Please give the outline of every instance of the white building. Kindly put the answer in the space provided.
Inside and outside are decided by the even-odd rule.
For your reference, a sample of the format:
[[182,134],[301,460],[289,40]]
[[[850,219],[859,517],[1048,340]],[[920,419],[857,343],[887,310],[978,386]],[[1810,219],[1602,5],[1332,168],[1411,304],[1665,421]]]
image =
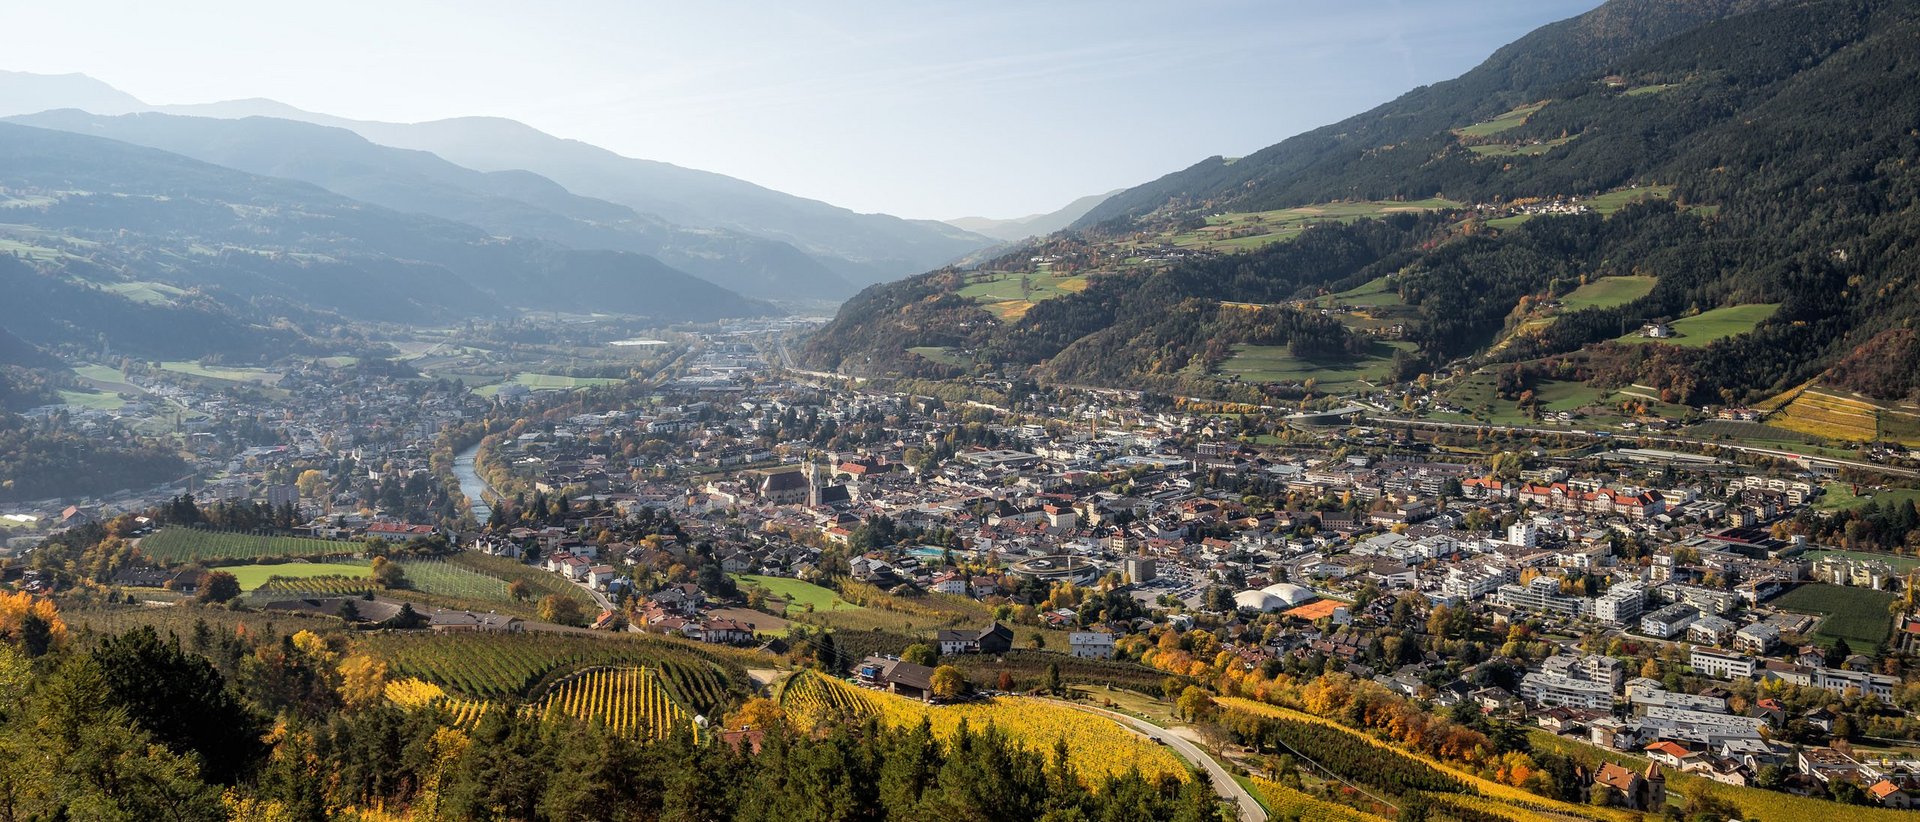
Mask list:
[[1114,656],[1115,640],[1114,634],[1104,631],[1078,631],[1070,633],[1069,642],[1072,655],[1077,658],[1100,659],[1110,659]]
[[1696,672],[1723,679],[1744,679],[1752,677],[1757,668],[1756,659],[1741,654],[1724,652],[1716,649],[1695,646],[1691,652],[1689,664]]

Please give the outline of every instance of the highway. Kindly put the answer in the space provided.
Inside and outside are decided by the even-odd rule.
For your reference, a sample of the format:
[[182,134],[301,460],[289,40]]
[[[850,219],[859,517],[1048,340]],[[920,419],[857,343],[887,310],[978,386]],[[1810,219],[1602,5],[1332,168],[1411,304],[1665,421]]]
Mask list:
[[1204,767],[1216,792],[1223,798],[1236,804],[1241,822],[1266,822],[1268,815],[1262,807],[1212,756],[1195,744],[1165,728],[1124,714],[1062,700],[1047,700],[1073,709],[1095,714],[1121,723],[1170,747],[1189,761]]

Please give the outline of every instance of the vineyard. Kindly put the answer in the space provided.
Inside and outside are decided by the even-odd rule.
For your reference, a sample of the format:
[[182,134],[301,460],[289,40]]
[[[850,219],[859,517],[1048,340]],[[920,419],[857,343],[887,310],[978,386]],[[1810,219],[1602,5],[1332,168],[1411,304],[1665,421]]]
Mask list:
[[[1317,728],[1319,732],[1283,731],[1283,737],[1290,746],[1298,742],[1304,746],[1295,750],[1343,775],[1362,775],[1372,787],[1399,792],[1387,784],[1386,774],[1421,774],[1410,779],[1402,775],[1398,781],[1410,787],[1437,777],[1433,784],[1452,786],[1419,788],[1429,794],[1448,793],[1507,806],[1514,811],[1508,818],[1528,819],[1525,813],[1544,814],[1557,819],[1586,819],[1616,822],[1630,817],[1619,810],[1563,802],[1485,778],[1454,765],[1410,752],[1326,718],[1242,698],[1221,698],[1216,701],[1222,708],[1280,721],[1289,725]],[[1353,749],[1370,748],[1375,754],[1399,760],[1377,771],[1366,770],[1356,771],[1336,764],[1344,757],[1359,756]],[[1323,751],[1333,758],[1331,762],[1320,758]]]
[[596,669],[557,684],[542,702],[543,715],[549,718],[563,716],[584,721],[600,721],[613,730],[625,735],[659,739],[668,736],[675,726],[693,726],[693,716],[673,701],[657,672],[647,668]]
[[141,555],[162,565],[176,565],[194,562],[213,562],[283,558],[310,558],[354,555],[365,548],[360,543],[299,537],[265,535],[175,527],[168,527],[138,540],[138,550]]
[[262,603],[293,598],[341,596],[359,596],[374,590],[373,582],[369,577],[320,576],[316,577],[273,577],[249,593],[254,603]]
[[963,722],[976,731],[991,725],[1035,751],[1051,752],[1057,740],[1065,740],[1070,761],[1081,776],[1092,783],[1136,769],[1151,780],[1165,774],[1186,777],[1188,766],[1168,750],[1100,716],[1042,701],[1013,697],[936,707],[890,694],[866,690],[804,670],[789,678],[779,698],[793,722],[805,728],[872,715],[895,727],[915,725],[926,719],[937,736],[951,737]]
[[1869,403],[1807,389],[1767,418],[1767,424],[1781,428],[1836,440],[1853,441],[1872,441],[1878,433],[1877,408]]
[[1387,822],[1387,818],[1316,797],[1288,786],[1262,779],[1253,779],[1254,786],[1264,798],[1273,819],[1296,819],[1302,822]]
[[508,592],[508,584],[503,580],[446,560],[432,559],[403,561],[402,567],[411,588],[427,594],[481,602],[509,603],[514,601]]
[[550,594],[576,599],[585,605],[592,605],[592,598],[578,586],[566,581],[559,576],[510,558],[494,556],[478,552],[466,551],[452,554],[445,560],[446,564],[509,583],[516,580],[524,581],[535,593],[532,599],[536,600]]
[[733,700],[734,683],[744,680],[743,670],[699,649],[656,639],[597,637],[584,635],[390,634],[367,638],[367,650],[387,661],[395,677],[411,677],[434,683],[466,697],[486,700],[528,696],[539,693],[550,683],[583,668],[597,666],[641,666],[654,669],[675,701],[706,715]]

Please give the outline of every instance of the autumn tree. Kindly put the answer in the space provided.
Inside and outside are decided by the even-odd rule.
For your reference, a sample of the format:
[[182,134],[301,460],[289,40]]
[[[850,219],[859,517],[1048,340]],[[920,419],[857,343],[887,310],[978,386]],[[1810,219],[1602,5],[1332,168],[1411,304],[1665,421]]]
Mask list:
[[959,668],[952,665],[942,665],[935,669],[931,677],[931,683],[934,696],[941,699],[955,699],[963,694],[968,686],[967,680]]
[[241,590],[237,579],[232,573],[221,571],[213,571],[202,576],[197,597],[201,603],[226,603],[240,596]]

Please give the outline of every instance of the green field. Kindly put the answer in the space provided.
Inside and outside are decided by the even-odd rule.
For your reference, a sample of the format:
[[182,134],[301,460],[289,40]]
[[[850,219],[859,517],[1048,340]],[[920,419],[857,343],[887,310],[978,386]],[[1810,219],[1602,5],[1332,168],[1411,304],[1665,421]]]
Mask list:
[[582,588],[555,574],[510,558],[494,556],[478,552],[464,551],[453,554],[446,558],[446,562],[476,573],[507,582],[522,580],[533,589],[535,601],[549,594],[555,594],[574,599],[586,605],[592,605],[592,597]]
[[1920,558],[1908,557],[1894,554],[1832,549],[1822,549],[1805,552],[1801,557],[1811,563],[1827,556],[1838,556],[1861,560],[1869,560],[1883,562],[1900,572],[1909,571],[1920,566]]
[[105,290],[119,294],[127,299],[146,304],[169,306],[175,304],[177,298],[188,294],[185,290],[158,282],[126,282],[104,285]]
[[1618,276],[1598,279],[1581,286],[1560,299],[1564,310],[1570,312],[1593,308],[1609,308],[1624,305],[1644,297],[1651,292],[1657,283],[1657,278],[1649,276]]
[[1646,199],[1670,199],[1673,191],[1673,185],[1651,185],[1617,189],[1587,198],[1582,202],[1597,213],[1604,215],[1610,215],[1631,202]]
[[1618,338],[1618,342],[1633,344],[1646,343],[1657,343],[1691,347],[1701,347],[1717,340],[1747,333],[1778,310],[1780,304],[1750,304],[1713,309],[1692,317],[1684,318],[1671,323],[1676,336],[1668,339],[1654,339],[1643,337],[1636,331]]
[[401,564],[411,589],[429,594],[466,600],[505,603],[514,601],[508,592],[508,583],[499,578],[478,572],[460,564],[438,559],[407,560]]
[[1016,321],[1037,303],[1071,293],[1077,293],[1086,289],[1089,280],[1084,276],[1058,277],[1044,271],[1029,273],[995,271],[968,275],[968,283],[956,293],[974,301],[1005,321]]
[[1622,95],[1630,97],[1657,94],[1669,90],[1678,86],[1680,84],[1670,83],[1665,84],[1655,84],[1636,87],[1626,90]]
[[1492,119],[1454,130],[1454,134],[1461,137],[1485,137],[1504,132],[1523,125],[1530,116],[1546,106],[1547,100],[1517,107]]
[[207,367],[195,362],[185,361],[169,361],[161,363],[162,370],[203,378],[223,380],[235,382],[250,382],[266,385],[278,384],[283,375],[279,373],[256,368],[234,367]]
[[1458,208],[1462,204],[1445,198],[1430,198],[1425,200],[1337,202],[1260,212],[1242,212],[1207,216],[1205,227],[1175,234],[1164,239],[1178,246],[1219,251],[1244,251],[1291,239],[1313,225],[1328,222],[1350,223],[1360,219],[1391,214]]
[[906,349],[910,352],[937,363],[958,367],[965,367],[971,364],[970,360],[963,355],[954,351],[951,347],[941,346],[924,346],[922,347],[913,347]]
[[66,405],[75,406],[107,411],[116,411],[125,406],[126,401],[117,394],[103,391],[91,392],[60,390],[58,394]]
[[1893,489],[1856,495],[1848,484],[1839,482],[1828,482],[1824,484],[1825,492],[1814,505],[1816,510],[1829,511],[1848,510],[1861,507],[1871,501],[1883,509],[1888,506],[1910,501],[1920,507],[1920,489]]
[[1404,301],[1391,281],[1391,276],[1382,276],[1350,290],[1336,293],[1329,296],[1327,302],[1332,305],[1352,305],[1393,306],[1404,305]]
[[335,561],[314,563],[296,562],[270,564],[255,564],[224,566],[217,570],[234,574],[243,591],[252,591],[260,587],[272,578],[297,579],[334,576],[356,578],[366,578],[369,574],[369,568],[366,562],[344,562]]
[[[536,391],[547,390],[573,390],[582,388],[615,384],[623,380],[608,378],[583,378],[549,374],[527,373],[523,372],[515,375],[512,379],[502,383],[477,388],[474,393],[483,396],[491,396],[497,392],[501,386],[508,384],[519,384]],[[469,380],[468,385],[474,384]]]
[[733,577],[741,584],[764,587],[777,596],[787,601],[787,614],[797,614],[806,612],[806,606],[811,605],[816,613],[847,610],[860,610],[861,606],[843,600],[833,590],[792,578],[739,574]]
[[286,536],[268,536],[177,527],[168,527],[138,541],[138,550],[144,556],[158,563],[170,565],[192,562],[214,562],[226,560],[252,560],[274,558],[293,558],[353,555],[364,549],[362,543]]
[[1351,360],[1318,362],[1296,357],[1283,345],[1233,345],[1233,354],[1217,369],[1220,377],[1238,377],[1242,382],[1257,383],[1280,382],[1303,382],[1314,378],[1318,390],[1342,390],[1359,386],[1360,382],[1377,383],[1387,380],[1392,364],[1392,357],[1394,349],[1411,350],[1413,344],[1397,341],[1374,341],[1372,356]]
[[1813,637],[1828,645],[1844,637],[1855,652],[1870,654],[1885,642],[1893,622],[1887,607],[1894,601],[1894,595],[1888,592],[1862,588],[1822,584],[1806,584],[1774,600],[1771,604],[1785,610],[1822,615]]
[[1468,146],[1469,151],[1477,155],[1491,157],[1536,156],[1545,154],[1553,149],[1571,143],[1579,135],[1571,135],[1540,142],[1514,145],[1500,144],[1481,144]]

